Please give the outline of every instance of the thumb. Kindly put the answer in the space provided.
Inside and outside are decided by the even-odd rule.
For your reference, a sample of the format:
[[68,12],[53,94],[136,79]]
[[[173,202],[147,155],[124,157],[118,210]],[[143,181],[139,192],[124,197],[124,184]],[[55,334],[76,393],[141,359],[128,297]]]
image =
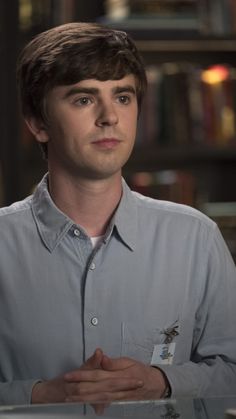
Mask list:
[[97,369],[101,368],[101,364],[103,356],[103,351],[99,348],[97,348],[91,357],[87,359],[87,361],[82,365],[81,369],[84,370]]
[[79,372],[82,370],[88,370],[86,371],[97,369],[101,369],[101,363],[103,355],[102,349],[98,348],[97,348],[91,357],[87,359],[87,361],[77,370],[72,371],[65,374],[64,376],[64,380],[68,382],[76,382],[80,381],[80,377]]

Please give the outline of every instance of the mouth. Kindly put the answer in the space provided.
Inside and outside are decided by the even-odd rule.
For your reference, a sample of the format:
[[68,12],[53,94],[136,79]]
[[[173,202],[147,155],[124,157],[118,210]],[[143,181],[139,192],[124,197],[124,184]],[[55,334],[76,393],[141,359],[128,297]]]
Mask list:
[[112,149],[116,147],[121,143],[121,141],[115,138],[101,138],[103,139],[99,139],[91,142],[96,146],[96,147],[106,149]]

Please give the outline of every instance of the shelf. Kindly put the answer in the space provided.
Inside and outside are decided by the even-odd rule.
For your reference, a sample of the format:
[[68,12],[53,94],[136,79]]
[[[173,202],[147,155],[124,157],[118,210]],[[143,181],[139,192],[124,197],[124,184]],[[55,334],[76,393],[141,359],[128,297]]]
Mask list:
[[[236,49],[236,33],[230,33],[230,26],[219,26],[214,20],[203,19],[204,16],[200,15],[192,21],[187,18],[183,21],[175,19],[164,20],[151,18],[147,19],[139,19],[129,18],[119,21],[102,22],[109,26],[125,31],[131,36],[142,56],[145,65],[158,66],[167,63],[189,63],[201,69],[207,68],[212,65],[219,64],[228,65],[235,69]],[[151,172],[166,171],[187,172],[187,177],[193,178],[196,189],[196,203],[205,200],[213,202],[219,202],[236,201],[236,191],[234,187],[236,176],[236,138],[230,145],[212,141],[212,143],[186,141],[185,145],[181,138],[176,146],[174,140],[167,145],[163,140],[162,145],[158,145],[157,141],[137,144],[129,160],[124,168],[124,176],[132,182],[132,177],[135,172]],[[218,16],[220,23],[225,23],[224,16]],[[171,92],[166,100],[172,100],[172,90]],[[213,8],[211,18],[216,19]],[[141,136],[146,137],[141,126]],[[166,84],[171,79],[166,78]],[[173,89],[174,82],[169,89]],[[147,138],[151,136],[149,131]],[[159,117],[163,117],[162,113]]]
[[[158,29],[150,25],[144,28],[140,27],[135,28],[126,21],[120,21],[118,20],[113,22],[105,20],[103,23],[121,30],[125,30],[134,40],[140,52],[144,54],[146,58],[149,53],[150,57],[150,63],[153,55],[157,56],[160,52],[162,55],[159,61],[177,61],[180,54],[187,54],[189,59],[194,62],[202,60],[212,62],[210,60],[222,62],[226,60],[235,63],[235,56],[229,57],[229,53],[236,53],[236,34],[231,35],[219,35],[202,32],[194,28],[176,29],[172,28],[166,29]],[[156,56],[154,60],[159,59]]]
[[134,151],[124,169],[127,174],[136,171],[153,171],[171,169],[176,169],[180,168],[184,170],[191,170],[203,168],[207,168],[211,169],[211,166],[234,165],[236,171],[236,148],[215,148],[203,146],[193,147],[163,148],[150,146],[142,147],[137,146]]
[[138,48],[141,52],[167,52],[178,51],[179,53],[184,52],[220,52],[218,51],[227,52],[236,52],[236,40],[220,39],[210,39],[204,38],[202,39],[193,39],[183,40],[179,39],[173,40],[167,40],[163,39],[159,40],[136,40],[136,44]]
[[177,36],[172,39],[137,39],[134,35],[133,38],[139,50],[143,57],[146,64],[169,62],[187,61],[194,63],[201,63],[204,65],[210,65],[216,63],[228,63],[235,66],[236,44],[236,40],[231,39],[205,38],[178,39]]

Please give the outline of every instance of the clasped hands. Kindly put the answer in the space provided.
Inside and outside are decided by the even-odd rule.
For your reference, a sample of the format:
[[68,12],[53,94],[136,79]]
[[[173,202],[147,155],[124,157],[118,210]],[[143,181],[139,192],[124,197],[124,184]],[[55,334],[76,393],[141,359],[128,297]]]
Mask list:
[[33,388],[32,393],[32,403],[80,402],[84,403],[101,402],[108,404],[111,402],[125,400],[148,400],[161,398],[165,392],[167,384],[164,374],[159,369],[151,367],[130,358],[125,357],[113,359],[104,354],[101,349],[96,349],[93,355],[78,369],[70,372],[51,380],[37,383]]

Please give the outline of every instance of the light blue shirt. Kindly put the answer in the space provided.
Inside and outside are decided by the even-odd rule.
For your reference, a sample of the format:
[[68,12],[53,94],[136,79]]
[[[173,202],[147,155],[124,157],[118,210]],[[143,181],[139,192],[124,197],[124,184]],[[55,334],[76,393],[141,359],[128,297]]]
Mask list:
[[[0,211],[0,404],[30,404],[32,384],[39,379],[46,380],[80,367],[98,346],[110,357],[127,356],[148,364],[157,364],[165,372],[171,385],[173,397],[186,396],[190,397],[236,394],[236,269],[229,252],[215,223],[196,210],[183,205],[151,199],[132,192],[124,182],[122,199],[103,240],[97,248],[93,249],[91,242],[85,231],[60,211],[50,198],[47,187],[47,177],[43,178],[33,195]],[[153,352],[165,342],[167,328],[177,326],[178,335],[174,337],[175,350],[171,365],[160,364],[153,359]]]

